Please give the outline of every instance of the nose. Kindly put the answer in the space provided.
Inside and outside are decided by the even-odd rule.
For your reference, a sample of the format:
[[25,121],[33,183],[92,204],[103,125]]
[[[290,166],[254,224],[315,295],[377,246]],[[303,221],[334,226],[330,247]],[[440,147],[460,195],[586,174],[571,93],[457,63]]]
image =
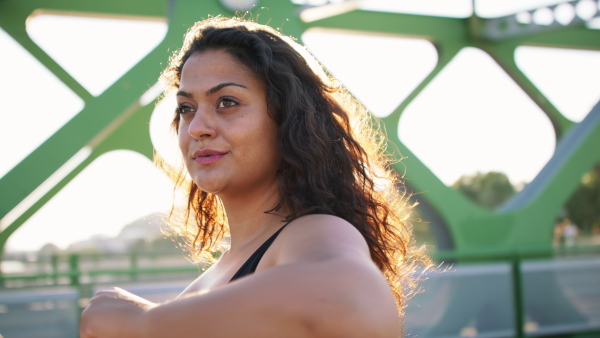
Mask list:
[[201,111],[199,108],[194,115],[188,127],[188,132],[194,139],[209,138],[216,136],[216,131],[214,123],[215,122],[210,111]]

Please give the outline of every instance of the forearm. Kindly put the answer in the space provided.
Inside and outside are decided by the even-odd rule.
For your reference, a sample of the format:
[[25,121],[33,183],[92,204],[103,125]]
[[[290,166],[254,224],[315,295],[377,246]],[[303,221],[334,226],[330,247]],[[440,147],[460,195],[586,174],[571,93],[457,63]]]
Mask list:
[[[371,326],[381,326],[377,321],[384,317],[377,313],[365,314],[360,307],[365,306],[378,290],[364,290],[368,286],[373,287],[372,281],[363,281],[365,277],[360,275],[360,271],[344,267],[344,263],[340,262],[336,267],[335,279],[324,277],[332,275],[318,270],[331,268],[331,264],[297,264],[277,267],[231,284],[206,294],[191,296],[160,305],[146,311],[143,322],[147,327],[143,329],[149,337],[283,337],[351,337],[378,336],[372,334]],[[351,281],[342,286],[339,281]],[[355,289],[349,291],[348,286]]]
[[[301,310],[310,306],[311,298],[316,298],[314,294],[301,296],[302,290],[308,287],[302,279],[301,268],[279,267],[269,271],[255,275],[202,295],[193,295],[164,304],[147,311],[146,321],[151,328],[149,337],[248,337],[281,337],[283,332],[288,337],[310,337],[304,323],[311,320]],[[289,291],[294,289],[299,291],[294,294]]]

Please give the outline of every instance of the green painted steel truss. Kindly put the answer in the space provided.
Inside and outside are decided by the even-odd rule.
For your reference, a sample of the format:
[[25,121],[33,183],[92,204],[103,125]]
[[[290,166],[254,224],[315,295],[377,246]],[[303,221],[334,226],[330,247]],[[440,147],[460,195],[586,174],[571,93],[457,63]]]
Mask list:
[[[186,27],[201,18],[219,14],[232,15],[218,0],[205,1],[183,0],[120,0],[94,1],[0,0],[0,26],[86,103],[84,108],[72,119],[3,177],[0,181],[0,250],[12,233],[71,180],[100,155],[116,149],[129,149],[153,158],[153,148],[149,136],[148,123],[155,104],[140,105],[140,97],[156,80],[167,59],[169,47],[180,45]],[[413,190],[427,192],[419,197],[437,215],[447,234],[441,247],[459,254],[522,254],[530,251],[551,250],[553,223],[561,208],[579,184],[581,176],[600,161],[600,105],[596,106],[581,123],[574,124],[562,115],[516,65],[514,53],[517,46],[530,45],[592,50],[600,50],[600,30],[588,29],[582,20],[575,20],[567,26],[553,24],[544,26],[518,24],[514,15],[501,18],[486,19],[475,16],[467,18],[451,18],[360,10],[353,7],[353,2],[331,4],[316,8],[309,8],[280,0],[262,0],[259,5],[270,9],[261,14],[259,22],[284,23],[285,33],[299,38],[306,29],[318,27],[425,38],[434,44],[440,56],[434,69],[392,113],[383,119],[388,130],[396,130],[401,114],[407,106],[465,46],[477,47],[488,53],[539,106],[552,122],[558,141],[555,154],[539,175],[500,210],[491,211],[475,205],[458,192],[446,186],[392,133],[390,137],[406,158],[399,170],[408,169],[406,174]],[[25,29],[26,19],[37,9],[59,12],[106,16],[157,17],[167,19],[168,33],[160,44],[102,94],[94,97],[55,61],[31,40]],[[73,158],[81,159],[67,173],[40,193],[39,186]],[[321,18],[308,22],[301,20],[299,13],[309,9]],[[91,149],[91,153],[82,155],[82,149]]]

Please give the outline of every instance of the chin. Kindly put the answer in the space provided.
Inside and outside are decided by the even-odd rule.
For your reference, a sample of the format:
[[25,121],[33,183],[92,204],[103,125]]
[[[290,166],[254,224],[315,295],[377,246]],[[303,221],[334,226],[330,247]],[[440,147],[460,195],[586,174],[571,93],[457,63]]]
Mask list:
[[222,186],[218,185],[219,184],[214,184],[214,182],[210,183],[207,184],[206,180],[194,180],[195,183],[199,189],[207,193],[218,195],[222,190]]
[[216,195],[216,193],[217,195],[220,191],[221,190],[213,186],[204,184],[204,185],[196,183],[197,187],[204,192]]

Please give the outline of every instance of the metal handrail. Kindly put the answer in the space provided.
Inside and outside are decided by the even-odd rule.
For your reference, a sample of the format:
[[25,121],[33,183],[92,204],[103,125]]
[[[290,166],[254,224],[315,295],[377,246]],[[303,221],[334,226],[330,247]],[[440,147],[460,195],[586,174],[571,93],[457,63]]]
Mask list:
[[[91,298],[92,283],[82,283],[82,277],[113,276],[130,276],[130,280],[135,280],[142,275],[166,275],[180,273],[201,273],[207,266],[199,266],[190,264],[186,266],[175,266],[141,267],[137,265],[139,257],[144,259],[144,255],[137,254],[131,255],[77,255],[73,254],[66,256],[56,256],[49,259],[54,271],[34,274],[24,274],[0,275],[0,285],[5,285],[6,282],[22,280],[26,281],[37,280],[44,280],[53,282],[44,286],[71,286],[79,289],[81,298]],[[572,256],[600,253],[600,246],[589,246],[585,247],[557,248],[551,250],[530,250],[526,252],[495,251],[477,255],[467,252],[453,252],[441,251],[431,254],[435,261],[441,262],[462,264],[466,263],[503,262],[509,262],[511,267],[514,308],[515,330],[516,337],[525,337],[524,326],[524,307],[521,264],[525,259],[533,259]],[[82,259],[88,259],[92,261],[109,261],[115,258],[128,258],[131,265],[125,268],[95,269],[81,270]],[[58,266],[61,258],[68,263],[68,271],[59,271]],[[69,281],[65,284],[57,282],[61,279]],[[155,253],[147,257],[156,257]]]

